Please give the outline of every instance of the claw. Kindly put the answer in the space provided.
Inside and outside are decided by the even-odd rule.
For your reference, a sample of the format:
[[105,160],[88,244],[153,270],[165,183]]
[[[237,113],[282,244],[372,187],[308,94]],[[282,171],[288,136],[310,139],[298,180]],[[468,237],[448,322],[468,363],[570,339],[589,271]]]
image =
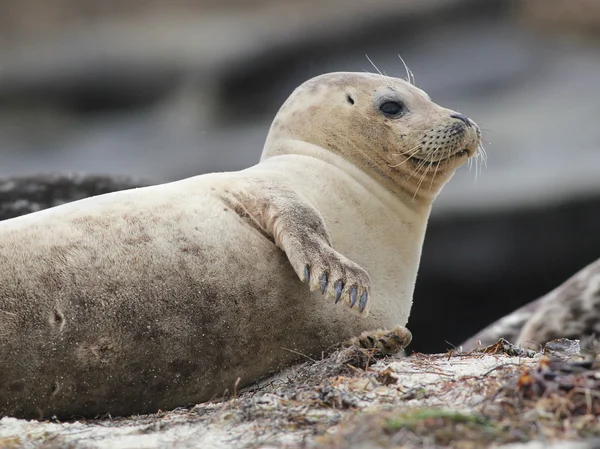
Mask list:
[[357,299],[357,287],[352,287],[350,292],[350,296],[351,300],[350,305],[351,309],[356,303]]
[[364,291],[361,296],[359,304],[359,308],[360,312],[363,312],[365,309],[367,302],[368,297],[366,291]]
[[305,282],[309,282],[310,280],[310,278],[309,265],[306,265],[304,269],[304,272]]
[[327,284],[327,274],[328,273],[324,272],[321,278],[321,293],[324,294]]
[[342,281],[338,281],[336,285],[336,290],[335,303],[337,304],[339,301],[340,300],[344,285]]
[[390,348],[390,347],[387,343],[387,342],[384,338],[380,338],[379,341],[386,350],[389,350]]

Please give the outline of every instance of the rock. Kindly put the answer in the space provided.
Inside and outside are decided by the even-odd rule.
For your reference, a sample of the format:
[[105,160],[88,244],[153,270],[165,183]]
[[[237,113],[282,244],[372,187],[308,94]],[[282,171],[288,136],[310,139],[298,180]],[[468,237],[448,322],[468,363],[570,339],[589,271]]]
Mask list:
[[44,174],[16,177],[8,177],[0,178],[0,220],[9,219],[80,199],[111,192],[150,185],[149,181],[124,176],[80,174],[71,173],[69,174]]
[[567,338],[577,340],[581,340],[594,335],[600,335],[600,258],[574,275],[565,282],[544,296],[511,313],[482,330],[474,336],[464,342],[462,346],[468,349],[477,345],[479,341],[484,345],[496,340],[501,337],[515,341],[522,346],[537,349],[551,340]]
[[[511,210],[488,211],[480,214],[460,214],[432,217],[427,230],[411,314],[407,326],[413,334],[412,350],[423,352],[438,352],[460,344],[488,325],[507,315],[512,314],[492,329],[501,324],[502,333],[493,332],[484,344],[495,341],[501,336],[515,342],[520,328],[533,314],[537,305],[528,303],[554,289],[579,270],[597,259],[600,252],[600,235],[597,231],[600,220],[600,195],[589,195],[555,202]],[[566,296],[584,292],[586,288],[592,293],[593,271],[585,271],[557,289],[558,301]],[[578,331],[557,337],[577,338]]]

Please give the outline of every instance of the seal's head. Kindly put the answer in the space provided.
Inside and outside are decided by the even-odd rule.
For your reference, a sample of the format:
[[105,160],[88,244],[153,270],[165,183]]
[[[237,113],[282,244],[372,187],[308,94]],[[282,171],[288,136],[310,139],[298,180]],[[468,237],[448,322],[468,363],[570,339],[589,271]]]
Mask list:
[[396,194],[430,204],[441,188],[450,178],[456,169],[477,153],[481,146],[481,134],[477,125],[462,114],[442,107],[433,102],[425,92],[404,80],[375,74],[339,72],[322,75],[309,80],[296,89],[280,109],[272,125],[263,154],[262,159],[277,155],[296,152],[296,146],[287,144],[290,140],[303,141],[341,155]]

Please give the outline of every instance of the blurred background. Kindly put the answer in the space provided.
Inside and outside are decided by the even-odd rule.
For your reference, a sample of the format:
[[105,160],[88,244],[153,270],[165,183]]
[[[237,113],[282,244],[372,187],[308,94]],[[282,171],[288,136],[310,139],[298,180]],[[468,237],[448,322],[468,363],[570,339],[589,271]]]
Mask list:
[[468,115],[482,127],[489,163],[480,173],[462,168],[438,198],[428,231],[409,329],[413,330],[413,351],[441,351],[461,342],[497,318],[542,295],[600,255],[600,0],[218,0],[172,1],[162,0],[2,0],[0,7],[0,177],[49,172],[79,172],[140,177],[157,183],[207,172],[245,168],[257,162],[270,123],[279,106],[296,86],[312,76],[331,71],[374,71],[365,54],[387,75],[406,77],[399,53],[415,74],[416,83],[438,103]]

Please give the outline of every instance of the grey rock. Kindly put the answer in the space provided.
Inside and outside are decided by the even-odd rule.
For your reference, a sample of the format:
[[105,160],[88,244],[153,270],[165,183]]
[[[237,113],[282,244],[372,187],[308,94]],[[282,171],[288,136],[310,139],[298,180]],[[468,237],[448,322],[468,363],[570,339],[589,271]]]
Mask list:
[[565,282],[544,296],[509,314],[485,328],[462,344],[467,349],[476,346],[480,341],[484,346],[502,337],[508,339],[526,347],[537,349],[551,340],[564,339],[582,340],[593,335],[600,336],[600,259],[586,267],[571,277]]
[[[497,320],[510,314],[507,319],[491,327],[502,326],[502,334],[493,333],[484,339],[484,344],[491,344],[501,336],[515,343],[523,323],[533,315],[537,303],[527,304],[555,289],[585,266],[597,260],[600,253],[600,235],[597,230],[600,219],[600,195],[589,195],[584,197],[510,210],[489,211],[475,215],[465,213],[432,217],[427,230],[411,314],[407,326],[413,334],[413,341],[409,349],[420,352],[440,352],[460,344]],[[573,293],[592,287],[584,282]],[[557,337],[578,338],[576,333]],[[466,347],[471,348],[474,340],[466,343]]]
[[0,178],[0,220],[5,220],[73,201],[110,192],[149,185],[149,181],[124,176],[104,175],[96,175],[77,173],[67,174],[44,174],[16,177],[8,177]]

